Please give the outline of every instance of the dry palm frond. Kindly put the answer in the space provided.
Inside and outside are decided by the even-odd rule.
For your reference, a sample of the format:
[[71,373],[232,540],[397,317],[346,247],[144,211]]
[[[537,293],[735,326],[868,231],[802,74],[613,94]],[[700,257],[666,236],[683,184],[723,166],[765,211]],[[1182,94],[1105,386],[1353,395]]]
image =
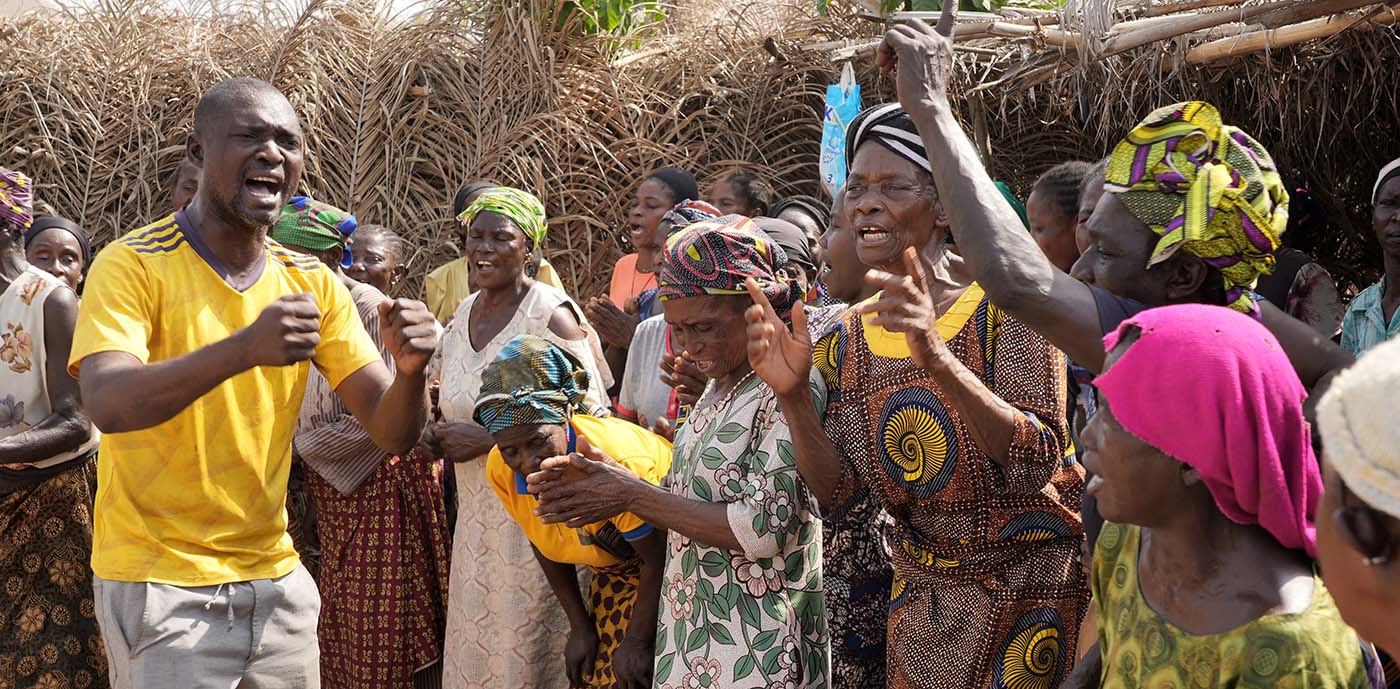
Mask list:
[[[632,36],[586,37],[556,21],[560,0],[425,0],[417,14],[391,16],[388,3],[375,0],[312,0],[284,6],[272,0],[186,0],[183,16],[159,0],[103,0],[88,7],[0,22],[0,164],[29,171],[49,205],[84,224],[100,244],[169,212],[170,176],[183,158],[195,103],[202,89],[231,74],[267,77],[287,93],[303,118],[309,143],[302,191],[350,209],[365,221],[389,225],[409,240],[410,280],[400,289],[416,295],[422,275],[459,252],[447,204],[458,185],[482,177],[529,189],[544,199],[551,219],[545,252],[577,297],[601,292],[625,242],[626,213],[636,183],[656,166],[679,165],[707,181],[736,166],[759,171],[782,193],[816,193],[822,95],[839,71],[829,51],[875,42],[884,28],[852,4],[834,0],[826,18],[813,14],[814,0],[668,1],[668,20]],[[959,42],[956,92],[968,130],[976,130],[993,173],[1023,193],[1038,174],[1063,159],[1098,159],[1148,109],[1186,99],[1207,99],[1268,146],[1294,185],[1308,187],[1329,210],[1333,229],[1312,250],[1340,279],[1357,284],[1375,275],[1365,191],[1377,166],[1399,152],[1390,144],[1400,139],[1400,38],[1373,9],[1382,5],[1351,0],[1190,0],[1143,3],[1083,0],[1067,18],[1015,10],[968,18]],[[1197,67],[1186,62],[1190,50],[1214,40],[1255,41],[1250,32],[1285,28],[1347,10],[1353,29],[1282,48],[1275,45]],[[866,104],[894,99],[893,84],[866,59],[855,60]],[[1107,56],[1106,45],[1149,29],[1156,40]],[[1176,37],[1161,26],[1181,26],[1193,33]]]

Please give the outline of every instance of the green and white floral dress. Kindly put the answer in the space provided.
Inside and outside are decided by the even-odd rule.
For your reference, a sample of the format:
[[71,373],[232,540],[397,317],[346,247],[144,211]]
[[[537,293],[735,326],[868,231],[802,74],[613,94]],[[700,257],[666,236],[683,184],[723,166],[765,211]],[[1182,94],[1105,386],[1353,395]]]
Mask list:
[[815,688],[829,685],[830,652],[821,575],[821,523],[812,510],[814,503],[798,473],[788,427],[771,388],[752,375],[721,400],[711,405],[704,398],[677,435],[668,487],[675,494],[699,501],[727,503],[728,520],[744,552],[709,546],[670,531],[658,627],[655,685],[659,689]]

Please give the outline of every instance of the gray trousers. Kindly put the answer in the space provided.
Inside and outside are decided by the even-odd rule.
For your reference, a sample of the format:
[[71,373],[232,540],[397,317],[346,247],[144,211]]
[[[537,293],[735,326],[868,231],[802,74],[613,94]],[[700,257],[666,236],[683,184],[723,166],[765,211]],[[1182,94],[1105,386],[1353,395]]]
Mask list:
[[163,584],[119,582],[94,577],[96,615],[106,643],[112,689],[320,689],[317,623],[321,603],[316,586],[308,572],[301,566],[284,577],[204,587],[187,588]]

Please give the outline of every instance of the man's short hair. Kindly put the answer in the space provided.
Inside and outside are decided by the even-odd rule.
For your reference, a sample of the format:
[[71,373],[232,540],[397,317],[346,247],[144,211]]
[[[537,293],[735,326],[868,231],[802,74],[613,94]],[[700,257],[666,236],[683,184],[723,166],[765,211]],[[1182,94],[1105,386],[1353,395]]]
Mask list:
[[210,121],[224,114],[234,102],[249,100],[257,96],[273,95],[285,99],[284,95],[273,85],[265,81],[249,77],[235,77],[216,83],[203,93],[196,107],[194,115],[194,132],[203,133]]

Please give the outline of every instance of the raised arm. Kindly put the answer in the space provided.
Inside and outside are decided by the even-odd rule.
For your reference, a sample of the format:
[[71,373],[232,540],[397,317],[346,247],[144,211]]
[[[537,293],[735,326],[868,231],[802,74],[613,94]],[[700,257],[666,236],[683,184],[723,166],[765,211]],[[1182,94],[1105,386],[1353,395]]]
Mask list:
[[50,414],[25,431],[0,440],[0,464],[24,463],[46,459],[77,448],[90,438],[91,424],[82,409],[78,382],[69,375],[66,368],[78,312],[77,296],[66,287],[52,290],[44,302],[44,343],[46,355],[45,380],[51,409]]
[[746,311],[749,362],[756,374],[775,391],[789,426],[798,472],[822,509],[830,509],[843,481],[842,459],[835,445],[826,434],[808,384],[812,363],[812,343],[804,309],[799,306],[793,309],[793,325],[791,331],[783,323],[757,284],[751,279],[746,282],[746,287],[755,304]]
[[970,271],[995,305],[1029,326],[1080,364],[1097,371],[1103,358],[1102,333],[1092,292],[1083,284],[1055,268],[1022,225],[1018,216],[992,182],[972,143],[956,119],[946,91],[953,67],[952,29],[955,3],[947,3],[936,30],[918,19],[892,28],[879,48],[877,60],[884,71],[896,70],[899,102],[912,119],[924,143],[931,164],[940,203],[949,218],[958,251]]
[[[859,307],[862,313],[875,315],[870,324],[904,334],[914,363],[930,373],[979,448],[1002,468],[1014,491],[1039,491],[1062,457],[1068,432],[1065,423],[1064,363],[1061,357],[1019,324],[1004,326],[996,342],[1016,349],[1025,359],[1016,376],[997,375],[998,382],[993,389],[957,359],[940,336],[927,273],[912,246],[903,256],[906,275],[898,276],[872,270],[866,280],[880,289],[880,298]],[[1048,381],[1051,386],[1049,395],[1044,387]]]
[[1316,330],[1265,301],[1260,301],[1261,321],[1278,340],[1304,386],[1310,390],[1310,401],[1320,398],[1334,374],[1354,363],[1355,359],[1351,354],[1320,334]]
[[395,364],[393,378],[382,362],[376,361],[347,376],[335,390],[377,446],[389,453],[405,454],[415,446],[427,421],[427,383],[425,371],[438,343],[440,328],[425,305],[414,300],[399,299],[380,303],[379,308],[381,338]]
[[96,426],[106,433],[128,432],[151,427],[168,421],[199,398],[230,378],[259,365],[282,366],[310,359],[319,343],[319,311],[311,295],[301,294],[282,297],[266,307],[254,323],[229,337],[178,357],[153,363],[143,363],[133,352],[112,350],[96,352],[83,358],[78,366],[82,396],[87,412]]

